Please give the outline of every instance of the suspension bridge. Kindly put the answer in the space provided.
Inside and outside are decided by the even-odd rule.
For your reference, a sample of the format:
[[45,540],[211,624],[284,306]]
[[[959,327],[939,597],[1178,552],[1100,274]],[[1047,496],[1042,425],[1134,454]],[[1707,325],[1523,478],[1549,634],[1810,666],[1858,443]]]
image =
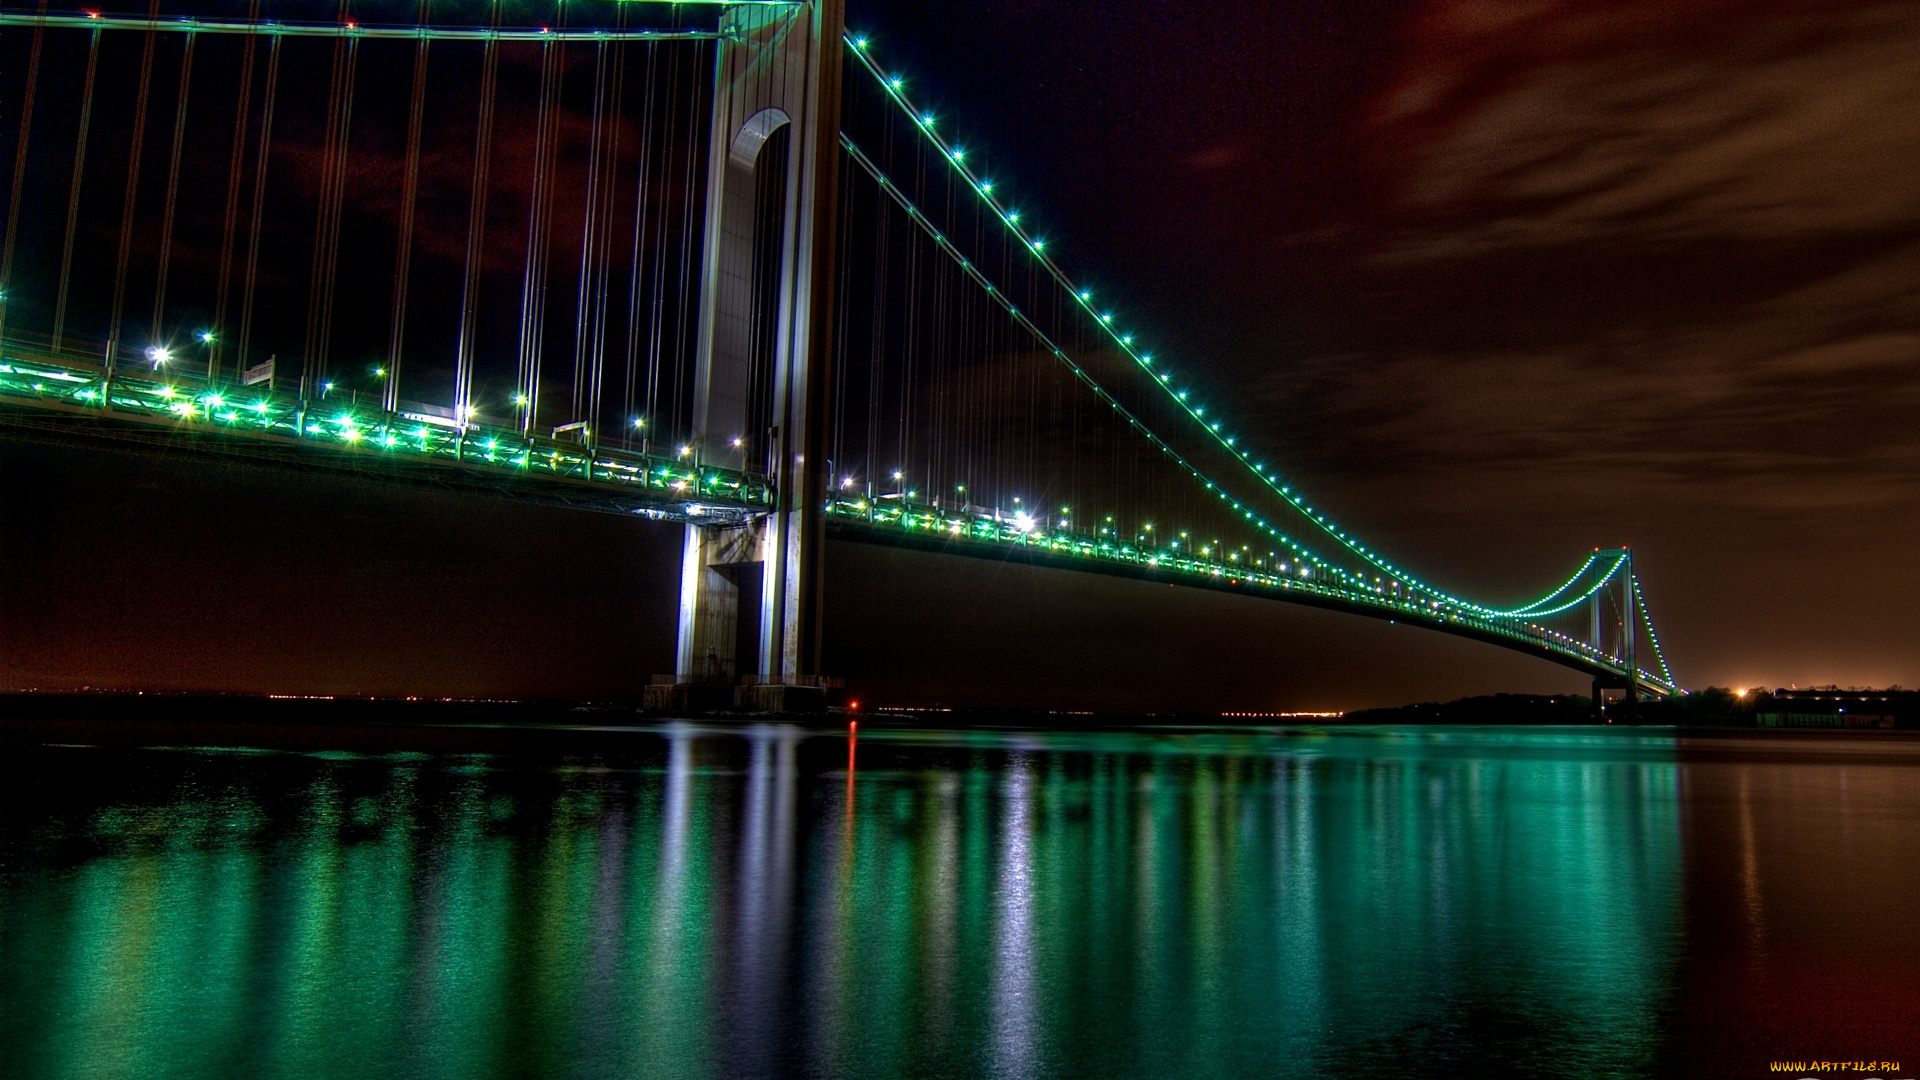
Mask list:
[[802,706],[818,693],[821,553],[826,536],[1231,591],[1426,627],[1547,658],[1631,697],[1678,693],[1627,549],[1594,549],[1559,583],[1523,604],[1481,602],[1442,588],[1360,539],[1298,490],[1221,405],[1230,391],[1193,377],[1050,253],[1040,211],[1011,199],[988,146],[963,146],[871,40],[845,29],[839,0],[493,5],[355,0],[322,4],[153,0],[131,8],[0,10],[0,92],[9,104],[10,174],[0,275],[0,426],[15,437],[248,459],[652,518],[685,526],[675,701],[723,691],[760,706]]

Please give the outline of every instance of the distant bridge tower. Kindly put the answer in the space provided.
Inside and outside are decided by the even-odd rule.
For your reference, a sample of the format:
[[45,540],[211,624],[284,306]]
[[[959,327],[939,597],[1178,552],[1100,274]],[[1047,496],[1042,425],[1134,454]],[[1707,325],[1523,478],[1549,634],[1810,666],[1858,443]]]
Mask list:
[[693,512],[684,542],[676,676],[681,704],[718,704],[719,688],[749,683],[745,703],[774,708],[817,706],[829,371],[844,0],[807,0],[793,5],[742,4],[723,13],[711,124],[702,298],[693,400],[695,437],[688,450],[704,465],[765,469],[777,494],[772,511],[747,523],[704,525]]
[[1620,558],[1619,568],[1587,600],[1590,616],[1590,643],[1595,652],[1618,662],[1624,673],[1616,677],[1595,674],[1592,698],[1596,712],[1604,712],[1604,694],[1607,689],[1619,689],[1624,692],[1620,702],[1629,708],[1640,698],[1636,647],[1638,632],[1637,583],[1633,572],[1631,548],[1623,548],[1600,553]]

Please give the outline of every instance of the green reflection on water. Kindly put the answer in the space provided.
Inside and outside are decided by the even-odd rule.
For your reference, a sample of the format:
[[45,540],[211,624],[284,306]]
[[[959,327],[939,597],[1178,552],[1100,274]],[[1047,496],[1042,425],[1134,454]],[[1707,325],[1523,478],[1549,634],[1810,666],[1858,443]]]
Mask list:
[[1474,1075],[1490,1066],[1537,1075],[1650,1075],[1677,936],[1680,850],[1675,769],[1667,740],[1544,732],[883,733],[862,738],[851,774],[844,737],[775,726],[720,731],[676,724],[637,759],[601,762],[58,749],[22,751],[4,765],[10,788],[41,794],[39,811],[10,821],[0,853],[0,1070],[19,1077],[404,1076],[1257,1076],[1407,1069],[1422,1075]]

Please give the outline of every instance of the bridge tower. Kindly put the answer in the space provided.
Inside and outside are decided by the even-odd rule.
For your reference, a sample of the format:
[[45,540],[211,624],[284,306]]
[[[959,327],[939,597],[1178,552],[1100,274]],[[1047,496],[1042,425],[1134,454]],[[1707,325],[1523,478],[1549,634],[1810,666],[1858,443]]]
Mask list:
[[703,524],[695,506],[684,536],[674,703],[685,707],[729,704],[737,686],[744,705],[802,710],[822,705],[818,677],[831,321],[844,0],[809,0],[791,5],[741,4],[723,12],[711,119],[704,259],[693,400],[695,436],[687,450],[702,464],[766,471],[776,496],[770,512],[746,522]]
[[1596,712],[1605,714],[1604,694],[1607,689],[1621,689],[1623,693],[1620,703],[1630,711],[1639,698],[1637,649],[1638,625],[1637,594],[1630,547],[1605,553],[1620,556],[1620,565],[1607,582],[1607,587],[1596,590],[1587,600],[1590,616],[1591,644],[1594,650],[1615,660],[1621,665],[1624,674],[1614,676],[1598,675],[1594,676],[1592,698]]

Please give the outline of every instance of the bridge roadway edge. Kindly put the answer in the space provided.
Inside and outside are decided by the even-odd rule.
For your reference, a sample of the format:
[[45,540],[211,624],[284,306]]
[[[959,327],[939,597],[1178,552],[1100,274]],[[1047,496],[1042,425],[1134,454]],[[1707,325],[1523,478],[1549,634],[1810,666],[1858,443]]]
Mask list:
[[315,473],[397,487],[424,486],[453,493],[488,498],[502,498],[564,508],[634,516],[677,523],[687,520],[683,500],[645,497],[572,478],[521,474],[484,466],[411,459],[301,441],[255,435],[241,440],[215,430],[197,431],[169,423],[157,424],[137,416],[103,414],[93,410],[51,410],[45,404],[19,405],[0,399],[0,440],[144,456],[208,459],[264,470]]

